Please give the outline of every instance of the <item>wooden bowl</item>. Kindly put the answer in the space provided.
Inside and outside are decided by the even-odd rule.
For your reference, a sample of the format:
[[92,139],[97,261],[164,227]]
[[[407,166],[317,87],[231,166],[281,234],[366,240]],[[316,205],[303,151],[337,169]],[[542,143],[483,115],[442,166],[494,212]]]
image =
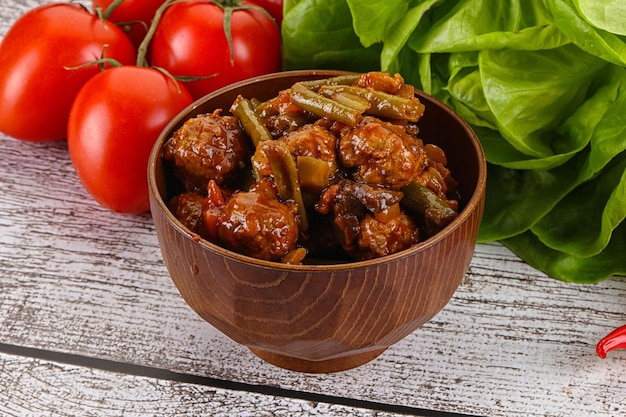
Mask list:
[[340,73],[335,71],[292,71],[258,77],[223,88],[200,99],[180,114],[166,127],[151,153],[148,170],[151,211],[165,263],[174,283],[189,306],[207,322],[269,363],[295,371],[317,373],[341,371],[361,365],[373,359],[431,319],[447,304],[463,278],[472,258],[483,210],[486,176],[486,162],[480,143],[469,125],[441,102],[421,92],[416,93],[427,109],[419,123],[421,137],[442,147],[447,154],[449,167],[457,180],[462,198],[462,210],[455,220],[436,235],[402,252],[372,260],[338,264],[308,265],[288,265],[264,261],[238,254],[201,239],[182,225],[168,209],[167,204],[172,195],[172,174],[166,170],[161,159],[164,144],[186,119],[220,108],[227,110],[237,95],[264,100],[276,95],[279,90],[288,88],[296,81],[329,77]]

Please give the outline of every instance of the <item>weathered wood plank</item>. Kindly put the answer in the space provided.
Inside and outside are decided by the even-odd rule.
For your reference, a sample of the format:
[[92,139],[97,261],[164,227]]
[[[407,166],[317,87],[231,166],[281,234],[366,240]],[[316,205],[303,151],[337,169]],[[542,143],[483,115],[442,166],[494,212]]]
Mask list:
[[199,384],[195,384],[109,372],[36,359],[0,354],[0,372],[2,379],[0,390],[0,416],[60,416],[142,416],[151,415],[163,417],[176,416],[206,415],[231,417],[239,416],[271,417],[276,416],[375,417],[391,417],[401,415],[355,407],[216,388]]
[[[179,297],[165,270],[149,215],[127,216],[107,212],[91,200],[76,178],[64,143],[36,144],[20,142],[0,135],[0,282],[0,342],[10,344],[155,367],[178,372],[254,384],[434,410],[494,416],[609,416],[625,414],[623,365],[626,354],[619,352],[602,362],[594,354],[594,344],[606,331],[626,321],[626,282],[621,278],[583,287],[554,281],[529,267],[499,244],[480,245],[464,282],[446,308],[428,324],[366,366],[338,374],[316,376],[296,374],[267,365],[199,319]],[[0,369],[17,380],[21,371],[48,372],[47,386],[54,380],[53,369],[87,384],[90,377],[103,380],[103,393],[113,389],[122,404],[144,389],[168,391],[170,404],[187,401],[186,396],[205,390],[194,387],[181,388],[129,376],[102,376],[99,371],[0,355]],[[0,36],[9,28],[7,23],[40,1],[11,0],[0,2]],[[17,392],[23,395],[38,379],[23,377]],[[122,378],[124,390],[111,385],[116,378]]]

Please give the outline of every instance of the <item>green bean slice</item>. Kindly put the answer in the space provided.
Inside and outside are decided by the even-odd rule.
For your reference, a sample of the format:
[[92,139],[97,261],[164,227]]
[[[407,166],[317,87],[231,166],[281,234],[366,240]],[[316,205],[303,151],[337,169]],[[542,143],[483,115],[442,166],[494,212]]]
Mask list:
[[323,96],[330,97],[338,93],[345,93],[355,95],[364,98],[371,104],[370,108],[365,112],[368,114],[395,119],[406,120],[412,122],[416,122],[420,119],[424,112],[424,105],[416,98],[411,99],[376,90],[354,86],[324,86],[319,89],[318,93]]
[[296,159],[296,164],[300,186],[304,189],[313,191],[319,194],[329,183],[329,178],[331,174],[331,168],[327,162],[323,160],[309,156],[298,156]]
[[248,99],[239,97],[233,105],[234,114],[239,121],[243,129],[250,138],[255,148],[261,142],[272,139],[271,134],[260,117],[255,112],[252,102]]
[[362,118],[362,113],[356,110],[329,98],[321,95],[309,89],[299,82],[297,82],[291,88],[291,100],[297,104],[305,110],[320,117],[325,117],[333,120],[338,121],[350,126],[356,125]]
[[281,200],[286,201],[294,201],[296,204],[301,223],[300,230],[305,232],[308,228],[308,219],[299,182],[296,164],[287,146],[284,142],[278,140],[272,142],[264,149],[268,159]]
[[359,78],[362,75],[358,73],[351,73],[323,79],[319,79],[307,81],[301,81],[300,83],[306,87],[310,89],[315,91],[319,89],[320,87],[330,85],[351,85],[355,83]]
[[450,223],[458,214],[449,204],[430,189],[416,182],[411,182],[400,190],[404,193],[401,203],[410,209],[416,212],[424,218],[428,231],[432,234],[438,232]]

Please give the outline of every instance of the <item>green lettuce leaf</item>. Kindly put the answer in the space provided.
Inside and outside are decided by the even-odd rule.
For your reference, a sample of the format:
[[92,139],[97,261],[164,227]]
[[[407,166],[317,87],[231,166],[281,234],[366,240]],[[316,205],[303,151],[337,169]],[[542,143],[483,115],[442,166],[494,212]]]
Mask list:
[[468,0],[459,2],[448,2],[447,5],[454,5],[450,10],[444,7],[435,10],[432,18],[433,22],[431,26],[420,28],[410,39],[410,46],[418,52],[455,52],[507,48],[527,50],[551,49],[570,42],[554,23],[549,9],[544,1],[511,0],[504,2],[496,2],[488,0]]
[[410,4],[405,0],[347,0],[354,25],[354,31],[359,38],[363,46],[368,47],[375,43],[381,42],[385,40],[388,33],[394,30],[397,23],[407,12]]
[[324,69],[338,69],[354,71],[367,71],[379,68],[381,45],[378,44],[365,48],[354,31],[349,7],[344,1],[324,0],[286,0],[284,4],[284,17],[282,26],[283,46],[283,68],[288,70],[309,68]]
[[575,0],[574,3],[580,13],[589,23],[597,28],[619,35],[626,35],[626,2],[618,0]]
[[580,169],[579,176],[583,181],[589,179],[570,193],[544,217],[532,227],[532,231],[548,246],[575,256],[584,257],[598,254],[607,245],[613,231],[626,217],[626,70],[622,70],[621,83],[616,84],[616,97],[613,102],[608,102],[609,106],[595,127],[590,144],[591,148],[589,157]]
[[540,219],[550,212],[559,201],[578,184],[578,174],[581,166],[586,158],[584,154],[579,154],[566,163],[550,170],[537,169],[533,170],[514,170],[495,165],[489,165],[485,209],[479,233],[478,241],[485,242],[505,239],[524,232],[529,229]]
[[[563,135],[580,136],[579,141],[589,144],[566,163],[552,169],[509,169],[502,166],[495,165],[489,166],[485,212],[479,235],[480,241],[501,240],[523,232],[533,227],[545,233],[545,229],[560,227],[559,216],[546,217],[564,197],[576,187],[598,175],[609,162],[626,151],[626,134],[624,130],[626,123],[626,68],[615,68],[604,74],[603,81],[595,90],[594,94],[558,129]],[[483,129],[477,128],[476,131],[486,149],[498,149],[493,145],[498,139],[490,139]],[[584,210],[579,210],[574,207],[570,210],[579,217],[594,215]],[[614,209],[623,216],[626,211],[626,205],[618,206]],[[577,204],[575,198],[571,204]]]
[[596,283],[616,275],[626,275],[626,257],[623,250],[626,246],[626,222],[622,222],[612,235],[611,241],[599,254],[589,257],[576,257],[547,247],[530,231],[515,236],[502,241],[502,243],[526,262],[533,267],[544,272],[551,277],[564,281],[581,284],[589,284]]
[[[563,162],[586,145],[555,134],[554,130],[586,100],[589,87],[607,63],[583,52],[572,44],[554,49],[541,51],[519,51],[510,49],[481,51],[479,63],[483,88],[487,103],[495,118],[497,127],[507,141],[522,154],[536,158],[547,158],[563,154],[565,158],[557,158],[557,162]],[[518,69],[525,68],[524,72]]]
[[626,41],[623,37],[611,32],[594,27],[584,18],[576,8],[572,0],[548,0],[549,6],[554,18],[555,22],[561,31],[582,49],[591,54],[614,64],[622,66],[626,65]]
[[[576,257],[587,257],[599,254],[608,244],[614,230],[626,217],[626,155],[624,154],[601,171],[597,177],[582,184],[573,190],[564,198],[545,216],[530,229],[546,246]],[[581,216],[581,212],[588,214]]]

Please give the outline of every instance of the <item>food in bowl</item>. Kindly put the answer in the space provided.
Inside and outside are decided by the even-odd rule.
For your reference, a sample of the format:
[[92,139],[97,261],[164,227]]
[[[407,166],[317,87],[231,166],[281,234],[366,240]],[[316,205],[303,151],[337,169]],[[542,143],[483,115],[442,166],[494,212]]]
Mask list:
[[[426,109],[418,123],[420,134],[444,150],[448,169],[454,174],[460,209],[454,220],[430,237],[404,250],[384,256],[364,260],[342,259],[335,261],[307,256],[303,263],[284,263],[260,259],[235,252],[202,237],[181,222],[168,207],[171,198],[188,190],[173,170],[173,164],[163,158],[165,145],[187,120],[220,109],[230,109],[238,96],[269,100],[298,82],[318,80],[347,74],[345,72],[326,70],[298,70],[266,75],[239,82],[214,92],[198,100],[173,119],[160,135],[150,155],[148,167],[148,180],[151,211],[163,259],[172,280],[184,300],[205,321],[270,364],[299,372],[324,373],[341,371],[363,365],[382,354],[386,349],[415,331],[444,308],[463,279],[472,259],[484,205],[486,181],[486,160],[478,139],[468,124],[444,104],[420,90],[415,89],[415,94]],[[418,334],[419,344],[432,342]]]
[[182,224],[202,238],[244,255],[264,260],[290,264],[360,261],[397,253],[433,236],[457,217],[461,198],[454,177],[447,165],[446,151],[420,135],[419,120],[428,110],[415,94],[415,89],[398,74],[371,72],[362,74],[345,74],[327,78],[296,82],[268,100],[237,95],[226,115],[226,109],[217,109],[188,119],[168,139],[163,148],[163,158],[181,183],[181,190],[169,202],[168,206]]

